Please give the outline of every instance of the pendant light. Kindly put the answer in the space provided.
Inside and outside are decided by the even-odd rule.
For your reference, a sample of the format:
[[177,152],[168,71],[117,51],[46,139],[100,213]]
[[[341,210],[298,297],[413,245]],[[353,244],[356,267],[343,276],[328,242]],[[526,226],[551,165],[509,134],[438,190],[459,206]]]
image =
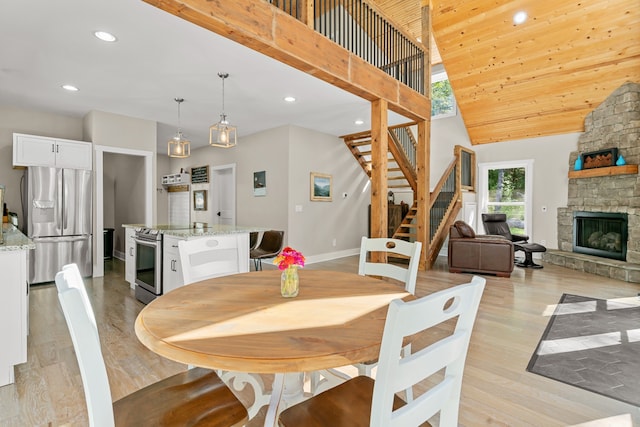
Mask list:
[[237,143],[237,128],[229,124],[224,111],[224,81],[229,76],[228,73],[218,73],[218,75],[222,80],[222,112],[219,122],[210,127],[210,139],[209,143],[211,146],[218,147],[229,148],[235,146]]
[[185,138],[182,133],[180,126],[180,106],[184,99],[182,98],[174,98],[174,99],[178,105],[178,129],[176,134],[173,138],[168,141],[168,156],[175,158],[186,158],[190,156],[190,141]]

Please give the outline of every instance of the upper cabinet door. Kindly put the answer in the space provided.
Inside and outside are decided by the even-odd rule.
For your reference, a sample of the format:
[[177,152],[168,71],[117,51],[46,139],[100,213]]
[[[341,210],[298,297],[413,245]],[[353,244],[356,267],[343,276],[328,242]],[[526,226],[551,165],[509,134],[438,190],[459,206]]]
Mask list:
[[88,142],[83,142],[20,134],[14,134],[13,161],[13,166],[39,166],[63,168],[92,170],[92,144]]
[[55,153],[56,144],[54,139],[24,135],[14,135],[13,148],[13,166],[55,166],[56,151]]
[[92,170],[92,146],[90,143],[69,141],[65,140],[56,140],[56,167],[63,168],[82,169]]

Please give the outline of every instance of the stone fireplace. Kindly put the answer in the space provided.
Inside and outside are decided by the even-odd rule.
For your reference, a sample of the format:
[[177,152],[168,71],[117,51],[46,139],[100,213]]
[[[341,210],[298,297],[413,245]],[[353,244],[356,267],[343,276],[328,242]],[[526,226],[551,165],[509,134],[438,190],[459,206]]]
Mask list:
[[[640,84],[628,82],[619,88],[585,118],[585,131],[578,140],[578,151],[571,153],[568,163],[569,172],[568,207],[558,209],[558,251],[553,251],[543,258],[553,263],[625,280],[640,283],[640,177],[637,166],[640,162]],[[574,165],[577,158],[585,153],[595,153],[608,150],[615,151],[618,156],[623,156],[625,165],[600,167],[574,172]],[[586,223],[591,229],[584,230],[575,229],[575,217],[594,217],[600,215],[605,221],[600,230],[588,219]],[[608,219],[613,217],[626,218],[626,230],[609,228]],[[586,234],[578,244],[574,239],[581,233]],[[584,267],[585,262],[594,262],[594,267]],[[613,267],[621,271],[604,273]],[[588,254],[588,257],[569,255],[578,254]],[[608,256],[615,251],[616,256]]]

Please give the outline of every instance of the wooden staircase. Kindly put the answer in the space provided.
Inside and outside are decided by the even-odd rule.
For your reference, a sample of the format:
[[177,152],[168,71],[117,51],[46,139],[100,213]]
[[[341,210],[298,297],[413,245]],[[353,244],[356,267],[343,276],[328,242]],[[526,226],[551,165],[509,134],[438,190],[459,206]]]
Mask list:
[[[405,124],[389,127],[388,131],[389,133],[388,170],[387,184],[389,191],[399,190],[416,191],[417,183],[417,176],[415,170],[415,153],[416,141],[410,128],[416,123]],[[371,179],[371,156],[372,152],[371,143],[371,131],[365,131],[359,133],[342,136],[345,143],[353,155],[365,172]],[[404,137],[397,136],[402,134]]]
[[[453,160],[429,196],[429,204],[428,208],[430,225],[428,245],[423,242],[423,248],[427,251],[426,256],[427,269],[432,267],[448,235],[448,230],[455,220],[462,206],[462,188],[473,189],[461,184],[461,170],[465,167],[475,170],[475,154],[470,150],[456,146]],[[414,200],[400,224],[390,237],[414,242],[417,238],[417,228],[416,219],[417,207],[416,196],[417,177],[415,165],[415,148],[416,144],[411,128],[415,123],[407,124],[389,127],[388,173],[387,184],[389,191],[399,190],[412,191]],[[342,136],[345,143],[365,172],[371,179],[371,157],[372,151],[370,130],[360,133]],[[462,162],[463,151],[473,156],[471,162]]]

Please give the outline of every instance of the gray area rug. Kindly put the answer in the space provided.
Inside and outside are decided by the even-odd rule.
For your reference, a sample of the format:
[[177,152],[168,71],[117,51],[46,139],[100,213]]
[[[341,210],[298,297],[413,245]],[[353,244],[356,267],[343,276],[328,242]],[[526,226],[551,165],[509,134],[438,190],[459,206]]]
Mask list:
[[613,398],[640,407],[640,300],[637,296],[610,300],[604,300],[568,294],[563,294],[557,307],[549,322],[540,342],[527,367],[527,371]]

